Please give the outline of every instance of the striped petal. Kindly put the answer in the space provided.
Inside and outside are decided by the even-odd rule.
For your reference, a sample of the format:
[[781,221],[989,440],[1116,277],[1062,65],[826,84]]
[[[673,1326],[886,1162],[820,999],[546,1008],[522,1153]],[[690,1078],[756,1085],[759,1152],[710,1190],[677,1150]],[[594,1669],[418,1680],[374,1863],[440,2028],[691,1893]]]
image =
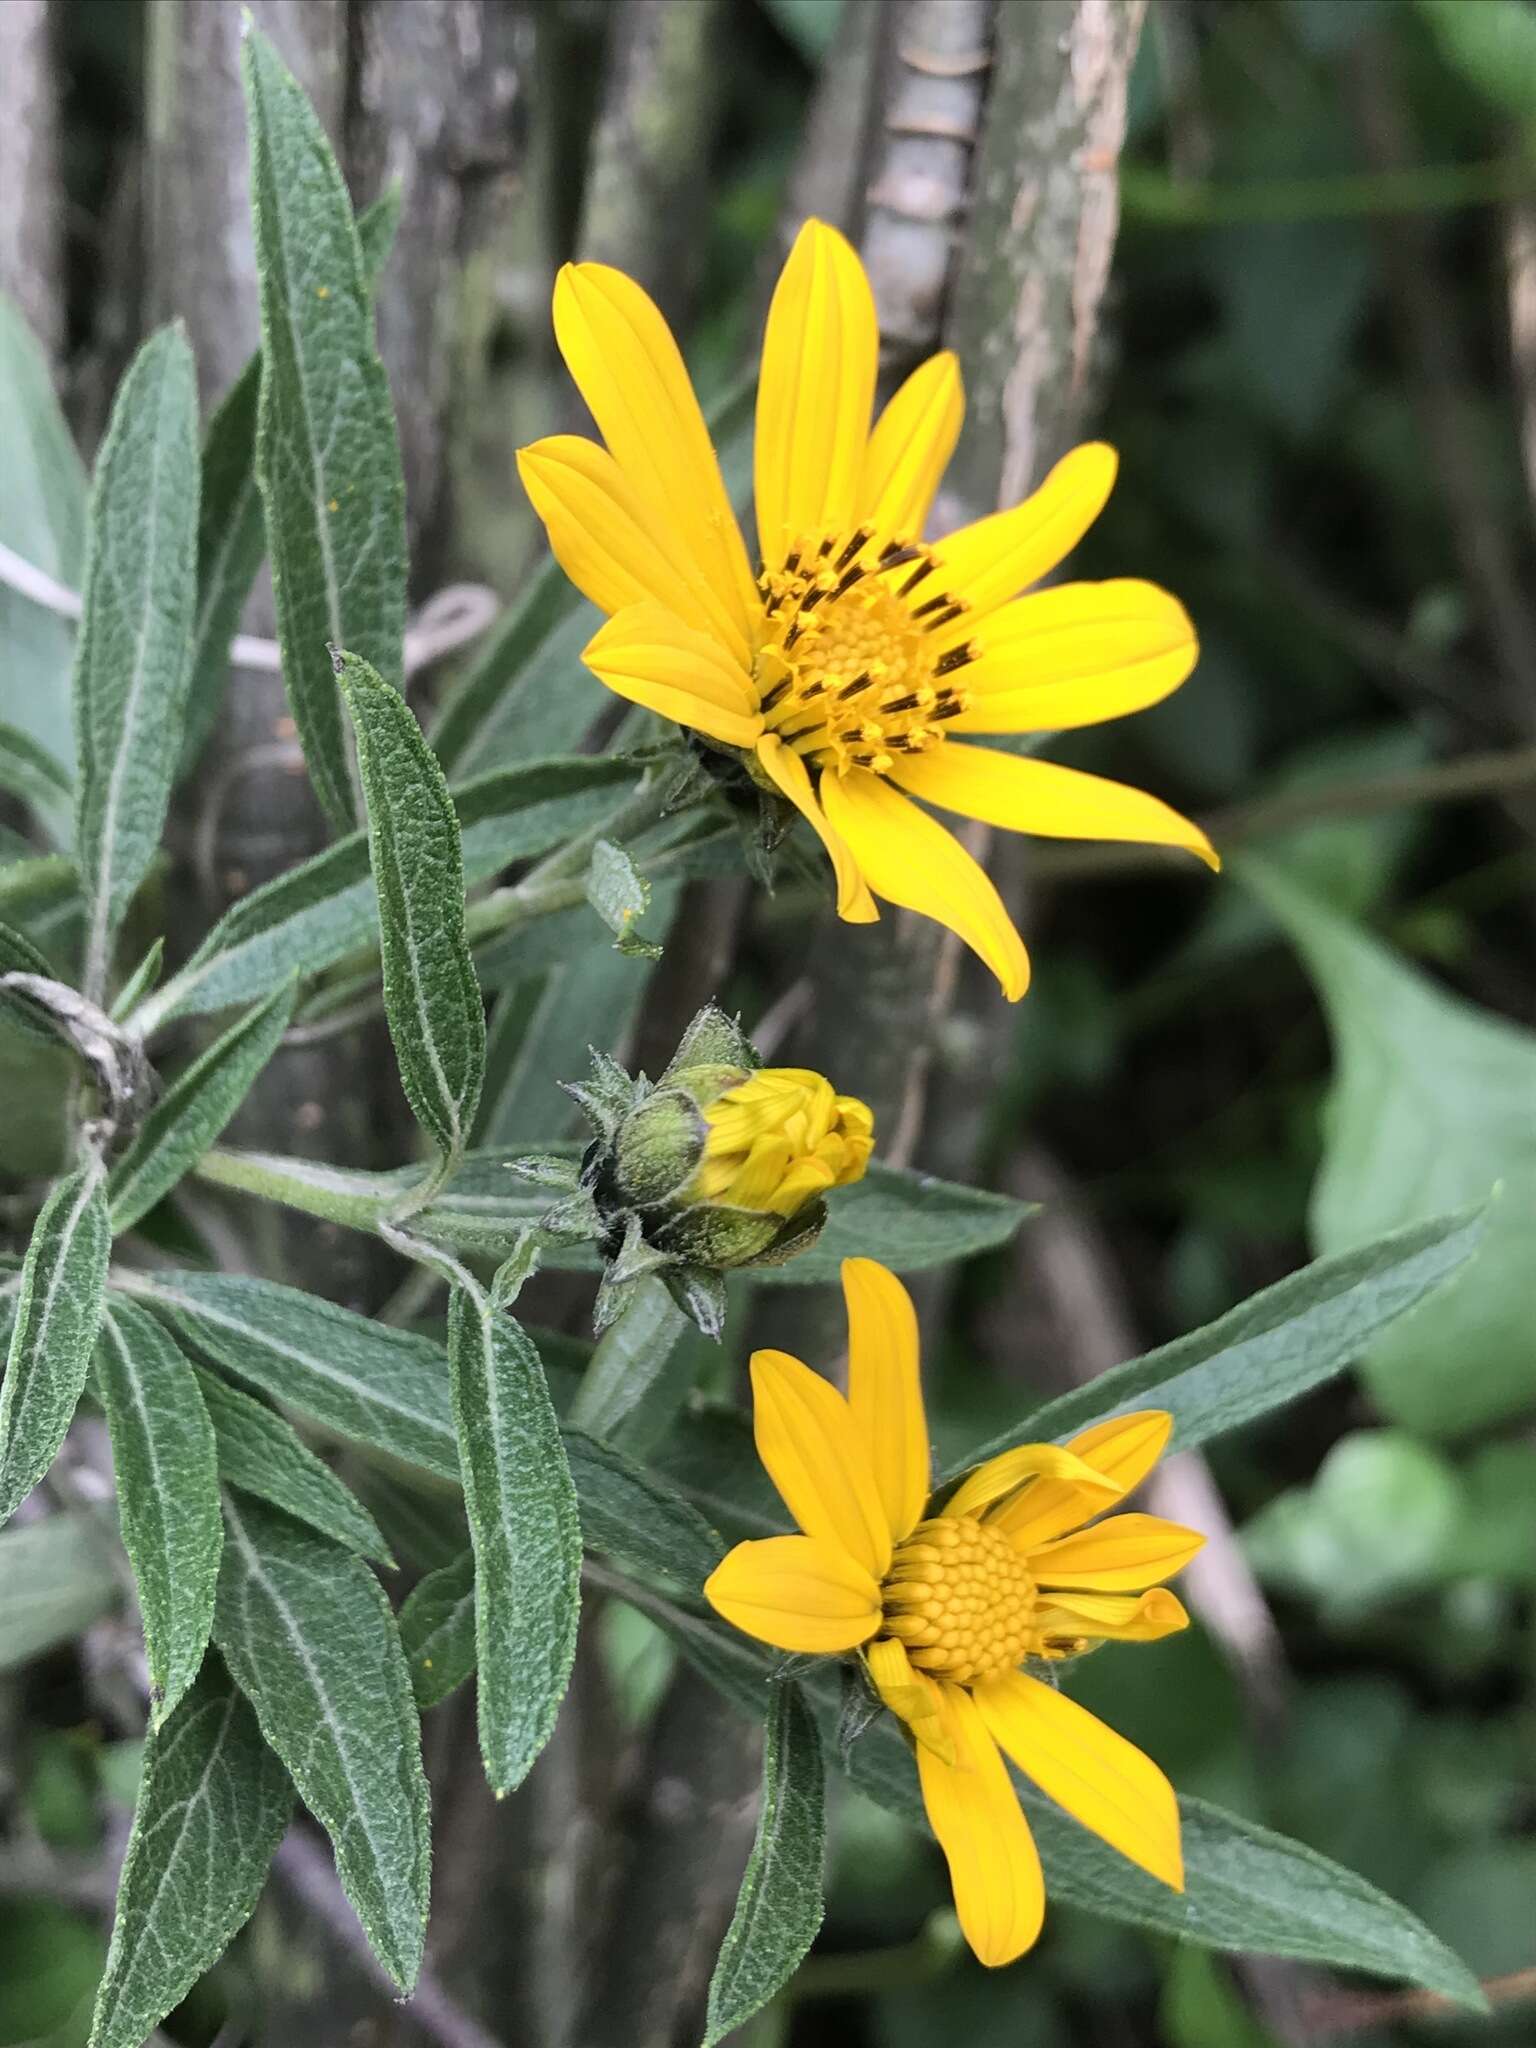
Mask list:
[[813,218],[801,228],[776,287],[766,325],[756,413],[755,493],[762,560],[771,567],[782,562],[790,546],[803,535],[849,531],[857,518],[877,368],[878,325],[872,292],[858,256],[840,232]]
[[1121,1488],[1067,1448],[1049,1444],[1022,1445],[983,1463],[969,1474],[942,1510],[944,1517],[975,1515],[1008,1494],[1036,1479],[1068,1484],[1085,1500],[1096,1500],[1098,1509],[1107,1506],[1122,1495]]
[[1189,1627],[1189,1616],[1177,1596],[1164,1587],[1155,1587],[1138,1596],[1053,1589],[1036,1610],[1033,1629],[1041,1642],[1064,1639],[1094,1641],[1153,1642]]
[[745,666],[753,653],[731,609],[722,603],[704,571],[668,529],[657,524],[611,454],[592,440],[564,434],[537,442],[517,452],[519,473],[531,503],[546,527],[551,548],[569,578],[592,602],[611,615],[637,602],[657,601],[689,625],[716,636]]
[[1112,489],[1118,465],[1116,452],[1101,442],[1082,445],[1061,459],[1034,493],[1015,508],[985,517],[947,537],[935,549],[948,591],[967,604],[973,622],[1004,603],[1060,564],[1097,518]]
[[583,661],[612,691],[673,721],[729,745],[751,749],[762,732],[751,679],[716,638],[695,630],[659,604],[646,602],[626,607],[600,629],[583,651]]
[[925,361],[908,377],[883,410],[870,437],[859,490],[857,516],[882,536],[915,539],[922,535],[935,494],[956,445],[963,420],[964,396],[958,357],[945,350]]
[[776,734],[764,733],[757,742],[756,751],[759,762],[783,795],[798,809],[821,841],[832,863],[836,885],[838,915],[847,922],[865,923],[877,921],[879,913],[849,849],[829,823],[813,789],[803,759],[780,740]]
[[743,1542],[732,1549],[704,1585],[705,1596],[720,1615],[743,1632],[788,1652],[835,1654],[855,1649],[873,1636],[881,1620],[878,1586],[868,1573],[839,1550],[802,1534]]
[[1024,1673],[1013,1673],[977,1686],[974,1697],[984,1724],[1004,1752],[1057,1804],[1127,1858],[1176,1891],[1184,1888],[1179,1814],[1175,1794],[1164,1773],[1147,1756],[1068,1696]]
[[892,1637],[871,1643],[864,1652],[869,1675],[884,1705],[904,1723],[916,1741],[930,1748],[938,1759],[952,1765],[956,1762],[955,1744],[942,1715],[942,1692],[937,1681],[912,1666],[904,1644]]
[[752,643],[760,610],[755,583],[710,439],[681,354],[661,313],[643,290],[623,273],[600,264],[564,265],[556,281],[553,310],[556,336],[563,358],[609,448],[656,531],[676,535],[735,622],[742,643]]
[[1134,713],[1162,700],[1187,679],[1199,655],[1193,624],[1177,599],[1151,582],[1126,580],[1064,584],[1017,599],[976,626],[968,617],[956,622],[956,633],[970,644],[974,656],[959,678],[971,699],[968,709],[951,722],[953,732],[996,733],[1067,730]]
[[1122,784],[1048,762],[950,742],[925,754],[899,757],[889,771],[891,779],[921,800],[1004,829],[1052,837],[1125,841],[1183,848],[1219,870],[1220,859],[1200,828],[1156,798]]
[[[1172,1416],[1156,1410],[1113,1417],[1070,1439],[1067,1447],[1127,1495],[1142,1483],[1164,1451],[1172,1429]],[[1040,1479],[994,1509],[988,1519],[1024,1550],[1078,1527],[1102,1510],[1103,1499],[1068,1482]]]
[[929,1746],[920,1744],[916,1752],[921,1788],[930,1824],[948,1862],[957,1916],[970,1947],[983,1964],[994,1967],[1010,1962],[1031,1947],[1039,1935],[1044,1913],[1044,1885],[1038,1854],[1008,1773],[974,1702],[967,1693],[949,1686],[942,1687],[945,1721],[957,1752],[954,1765],[943,1762]]
[[1103,1592],[1137,1592],[1169,1577],[1183,1568],[1204,1546],[1203,1534],[1150,1514],[1116,1514],[1091,1527],[1031,1548],[1027,1559],[1032,1575],[1045,1587],[1080,1586]]
[[759,1457],[794,1519],[807,1535],[849,1557],[877,1579],[884,1575],[892,1555],[890,1530],[864,1447],[844,1398],[827,1380],[785,1353],[765,1349],[753,1354],[750,1364],[754,1401],[754,1431]]
[[946,829],[914,806],[880,778],[862,769],[822,775],[820,798],[834,829],[849,847],[875,895],[932,918],[958,934],[997,976],[1008,1000],[1019,1000],[1028,988],[1029,966],[1024,946],[986,872]]
[[872,1259],[845,1259],[840,1267],[849,1327],[849,1411],[875,1478],[892,1539],[899,1544],[921,1519],[931,1485],[931,1454],[921,1384],[918,1328],[911,1297],[897,1277]]

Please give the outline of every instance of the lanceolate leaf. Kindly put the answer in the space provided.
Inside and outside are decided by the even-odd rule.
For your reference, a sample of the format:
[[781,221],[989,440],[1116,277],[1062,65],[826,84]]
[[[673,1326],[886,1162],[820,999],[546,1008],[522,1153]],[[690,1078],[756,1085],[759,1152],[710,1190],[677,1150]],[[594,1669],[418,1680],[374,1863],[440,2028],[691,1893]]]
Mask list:
[[119,1233],[132,1228],[179,1180],[218,1138],[277,1047],[292,1011],[294,992],[292,982],[249,1013],[204,1052],[153,1107],[128,1150],[112,1169],[108,1187],[114,1229]]
[[581,1533],[572,1481],[538,1354],[516,1321],[456,1288],[450,1307],[448,1352],[466,1512],[474,1548],[479,1732],[487,1776],[498,1796],[520,1785],[551,1732],[566,1690],[574,1654],[580,1595]]
[[956,1472],[1025,1441],[1054,1439],[1078,1432],[1109,1415],[1151,1405],[1174,1413],[1176,1447],[1189,1449],[1282,1407],[1356,1363],[1378,1332],[1427,1297],[1476,1252],[1482,1233],[1482,1211],[1473,1209],[1431,1220],[1336,1257],[1320,1260],[1253,1297],[1212,1324],[1108,1373],[1039,1409],[1023,1424],[969,1453]]
[[860,1182],[834,1192],[828,1202],[828,1223],[816,1243],[782,1266],[753,1269],[755,1285],[800,1285],[837,1281],[844,1257],[873,1256],[900,1273],[926,1270],[1006,1243],[1034,1212],[1034,1205],[1007,1196],[945,1182],[930,1175],[890,1168],[875,1162]]
[[77,748],[77,854],[89,906],[84,989],[95,998],[104,988],[113,937],[158,845],[180,744],[195,603],[198,500],[197,399],[192,356],[182,329],[173,326],[155,334],[132,360],[119,388],[93,480],[82,613],[73,678]]
[[26,1255],[0,1399],[0,1525],[7,1521],[53,1461],[74,1413],[85,1382],[101,1318],[111,1235],[99,1166],[93,1161],[57,1184],[38,1217]]
[[345,653],[337,657],[337,672],[353,723],[367,808],[370,860],[379,900],[384,1002],[403,1085],[414,1113],[448,1161],[458,1161],[467,1143],[485,1070],[485,1014],[464,926],[464,874],[458,821],[443,773],[404,698],[361,659]]
[[400,1611],[400,1630],[418,1706],[423,1711],[444,1699],[476,1672],[475,1563],[472,1550],[465,1550],[458,1558],[425,1576],[413,1590]]
[[[185,731],[181,765],[185,772],[197,759],[216,719],[228,672],[230,645],[264,552],[265,534],[255,472],[255,458],[261,355],[252,356],[211,417],[203,440],[201,504],[198,534],[198,596]],[[399,188],[394,186],[358,218],[357,227],[370,288],[376,282],[393,242],[400,210]]]
[[357,813],[327,643],[351,647],[398,689],[403,680],[405,561],[403,482],[393,412],[374,337],[373,316],[357,229],[340,171],[313,109],[265,36],[249,26],[241,53],[252,153],[252,190],[260,277],[263,366],[257,427],[257,475],[265,512],[286,684],[316,791],[339,829],[354,823]]
[[811,1946],[823,1918],[823,1868],[825,1848],[824,1770],[816,1725],[797,1684],[785,1680],[771,1690],[765,1727],[762,1796],[755,1838],[733,1915],[710,1983],[704,2048],[709,2048],[742,2025],[781,1990]]
[[0,721],[0,789],[28,804],[46,826],[68,810],[72,800],[72,788],[69,776],[49,751],[27,731]]
[[138,2048],[222,1953],[253,1911],[273,1856],[291,1816],[294,1795],[286,1771],[262,1741],[253,1711],[212,1658],[179,1708],[147,1742],[133,1826],[119,1884],[112,1938],[95,2008],[89,2048]]
[[123,1537],[138,1585],[149,1671],[152,1725],[159,1727],[197,1676],[209,1636],[222,1539],[214,1435],[191,1365],[158,1322],[133,1303],[116,1298],[107,1311],[96,1353],[96,1374],[111,1433]]
[[394,1616],[377,1580],[360,1560],[258,1502],[225,1495],[226,1539],[215,1620],[215,1640],[257,1715],[263,1738],[288,1768],[301,1797],[332,1838],[339,1876],[378,1957],[403,1992],[410,1992],[421,1961],[429,1891],[429,1815],[416,1709]]
[[226,1483],[282,1509],[319,1532],[363,1556],[393,1564],[387,1544],[369,1512],[334,1472],[305,1445],[286,1421],[268,1407],[211,1372],[193,1368],[215,1433],[219,1474]]
[[[0,922],[0,977],[15,972],[50,977],[53,971],[52,965],[26,934]],[[0,988],[0,1022],[52,1047],[59,1043],[58,1034],[47,1020],[19,994]]]
[[[217,924],[192,959],[140,1012],[135,1024],[145,1034],[169,1018],[211,1012],[270,993],[296,972],[311,975],[378,941],[377,896],[369,869],[366,835],[359,831],[243,898]],[[636,773],[632,764],[612,757],[574,757],[527,763],[467,782],[452,793],[461,828],[466,882],[482,881],[513,861],[544,852],[560,840],[578,834],[612,808]]]
[[116,1530],[109,1507],[94,1510],[53,1513],[41,1520],[0,1533],[0,1673],[9,1671],[69,1640],[120,1603],[122,1595]]
[[696,1593],[720,1560],[723,1548],[720,1538],[694,1507],[619,1449],[573,1429],[566,1432],[565,1443],[579,1502],[582,1528],[588,1546],[634,1569],[666,1575],[691,1594]]
[[174,1272],[134,1277],[135,1292],[166,1318],[182,1340],[243,1381],[343,1437],[382,1451],[453,1484],[458,1482],[458,1463],[444,1352],[427,1338],[387,1327],[297,1289],[242,1276]]

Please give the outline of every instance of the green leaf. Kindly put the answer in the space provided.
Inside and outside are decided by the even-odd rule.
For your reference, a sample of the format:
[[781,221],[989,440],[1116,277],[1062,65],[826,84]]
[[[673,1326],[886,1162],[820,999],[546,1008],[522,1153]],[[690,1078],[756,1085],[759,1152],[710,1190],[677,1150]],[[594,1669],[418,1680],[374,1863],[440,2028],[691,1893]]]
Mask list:
[[68,1640],[119,1604],[124,1589],[116,1567],[121,1561],[110,1510],[54,1513],[42,1520],[0,1534],[0,1672],[10,1671]]
[[50,1466],[64,1438],[84,1386],[102,1314],[111,1235],[99,1164],[93,1161],[56,1184],[37,1219],[26,1254],[0,1399],[0,1525],[7,1521]]
[[[599,619],[596,610],[585,602],[551,556],[532,574],[457,688],[450,693],[432,730],[432,745],[450,774],[494,758],[507,761],[576,747],[600,707],[603,687],[580,665],[580,651]],[[560,687],[549,687],[556,675]]]
[[28,732],[8,723],[0,723],[0,788],[32,808],[62,851],[67,849],[69,839],[56,831],[56,820],[68,816],[74,799],[70,777],[51,753]]
[[291,982],[246,1015],[202,1053],[157,1102],[109,1177],[108,1190],[115,1232],[128,1231],[171,1190],[221,1134],[276,1049],[291,1015],[295,989]]
[[784,1987],[813,1944],[824,1913],[825,1798],[824,1769],[816,1725],[797,1684],[785,1680],[771,1690],[764,1735],[763,1788],[755,1837],[734,1912],[710,1982],[704,2048],[710,2048],[744,2024]]
[[1004,1195],[968,1188],[923,1174],[886,1166],[873,1161],[861,1182],[832,1192],[827,1201],[829,1220],[817,1243],[781,1267],[753,1269],[755,1285],[796,1285],[837,1281],[844,1258],[857,1255],[876,1259],[900,1273],[927,1270],[1005,1244],[1037,1207]]
[[[1351,1872],[1300,1844],[1196,1799],[1180,1798],[1186,1890],[1177,1894],[1132,1865],[1048,1801],[1015,1771],[1014,1781],[1040,1850],[1048,1898],[1085,1908],[1100,1917],[1219,1949],[1272,1954],[1373,1972],[1436,1990],[1471,2011],[1487,2009],[1481,1990],[1468,1969],[1414,1915]],[[658,1595],[626,1587],[622,1595],[657,1622],[707,1680],[754,1718],[762,1713],[763,1688],[773,1678],[773,1657],[711,1616],[685,1613]],[[926,1828],[915,1766],[893,1717],[882,1713],[852,1746],[847,1767],[852,1782],[880,1804]],[[814,1703],[824,1736],[836,1729],[842,1705],[837,1663],[821,1659],[802,1687]]]
[[[52,977],[52,964],[24,933],[0,922],[0,977],[10,973],[22,973]],[[0,988],[0,1020],[36,1041],[52,1047],[60,1043],[59,1036],[50,1023],[19,993]]]
[[339,1876],[378,1958],[407,1995],[420,1967],[428,1905],[430,1824],[416,1710],[394,1616],[376,1579],[364,1563],[263,1504],[225,1495],[226,1538],[215,1619],[215,1639],[240,1689],[254,1706],[263,1738],[287,1767],[302,1800],[331,1836]]
[[265,514],[285,683],[316,792],[338,830],[356,823],[357,811],[327,644],[352,648],[398,690],[402,683],[405,588],[404,490],[394,415],[375,341],[373,313],[357,226],[335,157],[311,105],[267,38],[248,24],[241,54],[252,154],[252,191],[261,293],[262,368],[255,468]]
[[394,1565],[388,1547],[372,1516],[339,1477],[305,1445],[288,1423],[268,1407],[211,1372],[194,1368],[215,1435],[219,1473],[225,1483],[282,1509],[320,1533],[363,1556]]
[[[1530,1340],[1530,1221],[1536,1202],[1536,1036],[1449,994],[1377,941],[1337,918],[1269,869],[1245,858],[1238,872],[1285,925],[1318,988],[1334,1040],[1335,1069],[1326,1111],[1326,1153],[1310,1199],[1310,1234],[1319,1252],[1336,1253],[1449,1208],[1485,1198],[1498,1179],[1505,1183],[1488,1216],[1486,1239],[1475,1266],[1419,1315],[1366,1352],[1363,1366],[1376,1403],[1387,1417],[1421,1433],[1456,1437],[1526,1411],[1536,1402],[1536,1348]],[[1447,1361],[1471,1361],[1477,1369],[1447,1370]]]
[[1523,122],[1536,124],[1536,22],[1522,0],[1479,0],[1479,5],[1468,7],[1463,0],[1414,0],[1446,60],[1462,73],[1466,81],[1495,107],[1503,108]]
[[255,1715],[215,1659],[209,1659],[194,1688],[146,1745],[133,1823],[119,1885],[111,1942],[96,2002],[89,2048],[138,2048],[217,1960],[251,1915],[292,1812],[293,1788],[282,1766],[262,1741]]
[[[50,363],[15,305],[0,292],[0,475],[6,482],[0,497],[0,541],[68,588],[78,590],[83,559],[87,494],[86,477],[54,390]],[[67,770],[74,762],[69,683],[76,634],[71,622],[0,584],[0,644],[6,651],[0,667],[0,719],[23,729]],[[47,823],[54,842],[67,846],[72,836],[73,802],[52,803]]]
[[1420,1304],[1477,1252],[1484,1231],[1481,1210],[1434,1218],[1351,1252],[1318,1261],[1252,1297],[1214,1323],[1117,1368],[1043,1406],[1022,1423],[966,1455],[957,1472],[1025,1441],[1058,1439],[1078,1432],[1107,1416],[1149,1406],[1167,1409],[1175,1416],[1174,1447],[1186,1450],[1261,1418],[1336,1376],[1360,1359],[1382,1329]]
[[111,1014],[113,1021],[120,1022],[158,982],[163,966],[165,942],[163,937],[156,937],[144,955],[123,984],[112,1005]]
[[239,1379],[313,1419],[338,1436],[378,1450],[456,1485],[459,1471],[444,1352],[429,1339],[380,1324],[303,1291],[256,1278],[177,1271],[133,1276],[133,1292],[168,1320],[181,1339]]
[[581,1537],[575,1494],[538,1354],[515,1320],[455,1288],[450,1305],[448,1355],[466,1511],[474,1549],[479,1734],[488,1780],[499,1797],[520,1784],[553,1730],[573,1664],[580,1599]]
[[569,1428],[565,1431],[565,1446],[578,1499],[583,1536],[587,1546],[627,1566],[675,1580],[682,1589],[695,1595],[720,1560],[724,1545],[700,1513],[667,1484],[616,1447]]
[[[135,1023],[144,1035],[171,1018],[214,1011],[267,994],[296,973],[309,976],[378,941],[377,897],[369,867],[366,835],[359,831],[243,898],[217,924],[190,961],[141,1011]],[[607,813],[637,773],[631,763],[610,757],[574,757],[531,762],[469,781],[453,792],[461,829],[466,880],[472,884],[579,833]]]
[[641,937],[636,927],[651,903],[651,885],[640,872],[632,856],[614,842],[600,838],[593,848],[586,881],[586,892],[589,903],[615,935],[615,947],[619,952],[653,960],[660,957],[661,947]]
[[76,844],[89,909],[84,987],[94,998],[104,990],[112,940],[158,846],[177,759],[185,707],[195,603],[198,500],[197,398],[193,357],[181,327],[162,328],[138,351],[120,384],[94,473],[79,637],[73,675],[78,766]]
[[160,1727],[197,1676],[209,1637],[222,1541],[214,1433],[191,1366],[158,1321],[120,1296],[109,1305],[95,1354],[96,1376],[110,1428],[123,1537],[138,1587],[150,1681],[151,1726]]
[[456,1559],[423,1577],[404,1603],[400,1615],[400,1631],[418,1706],[423,1711],[446,1698],[474,1674],[476,1667],[475,1566],[473,1550],[465,1550]]
[[354,726],[367,811],[370,860],[379,899],[384,1004],[404,1090],[418,1120],[438,1145],[446,1162],[457,1163],[468,1142],[485,1070],[485,1018],[464,924],[465,881],[458,820],[445,777],[405,699],[360,658],[343,652],[336,657],[336,671]]

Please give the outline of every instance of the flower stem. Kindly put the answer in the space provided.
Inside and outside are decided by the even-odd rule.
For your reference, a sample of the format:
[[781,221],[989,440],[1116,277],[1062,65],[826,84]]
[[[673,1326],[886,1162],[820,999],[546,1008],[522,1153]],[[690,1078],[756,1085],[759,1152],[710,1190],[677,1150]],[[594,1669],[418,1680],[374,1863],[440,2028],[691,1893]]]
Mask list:
[[664,1388],[665,1369],[688,1326],[688,1319],[675,1304],[663,1282],[653,1277],[638,1284],[634,1297],[597,1345],[569,1412],[568,1425],[596,1438],[613,1439],[622,1435],[624,1425],[639,1422],[648,1398]]

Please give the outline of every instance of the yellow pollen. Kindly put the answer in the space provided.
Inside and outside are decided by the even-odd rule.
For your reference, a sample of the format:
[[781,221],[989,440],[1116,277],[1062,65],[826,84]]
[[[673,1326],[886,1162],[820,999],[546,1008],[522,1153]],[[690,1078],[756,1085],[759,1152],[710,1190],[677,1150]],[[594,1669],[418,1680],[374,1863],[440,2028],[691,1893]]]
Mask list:
[[784,743],[824,768],[890,770],[899,755],[925,752],[944,739],[944,724],[968,707],[961,675],[971,656],[968,646],[953,647],[953,621],[965,610],[944,590],[941,573],[926,549],[859,529],[849,534],[803,538],[779,567],[763,570],[760,579],[768,630],[754,667],[764,722]]
[[1001,1534],[970,1516],[922,1522],[896,1551],[882,1590],[885,1634],[903,1641],[914,1667],[960,1685],[971,1685],[1017,1668],[1030,1650],[1036,1590],[1019,1554]]

